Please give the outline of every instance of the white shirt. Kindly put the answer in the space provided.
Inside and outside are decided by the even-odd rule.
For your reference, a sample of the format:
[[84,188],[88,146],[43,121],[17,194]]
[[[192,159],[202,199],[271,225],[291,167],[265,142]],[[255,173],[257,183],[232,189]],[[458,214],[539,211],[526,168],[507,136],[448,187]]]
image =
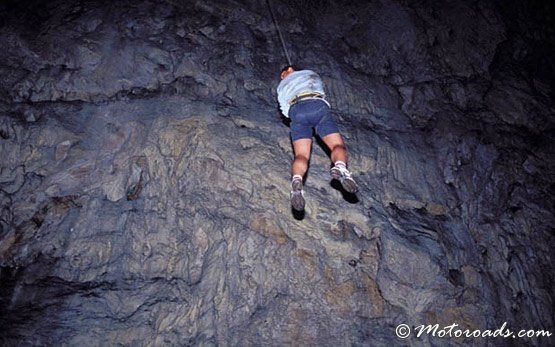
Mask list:
[[[277,88],[278,99],[280,106],[280,108],[284,116],[289,117],[288,113],[290,108],[290,102],[297,96],[304,93],[308,93],[312,92],[319,93],[325,96],[323,83],[318,74],[310,70],[302,70],[298,71],[295,71],[286,76],[279,84]],[[323,98],[323,100],[327,103]]]

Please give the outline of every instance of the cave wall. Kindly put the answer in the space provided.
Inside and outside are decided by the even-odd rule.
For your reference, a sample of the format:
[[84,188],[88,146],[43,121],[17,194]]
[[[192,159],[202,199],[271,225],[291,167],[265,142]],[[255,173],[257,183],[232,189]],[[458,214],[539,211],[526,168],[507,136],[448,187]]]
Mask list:
[[275,94],[279,71],[286,61],[265,1],[105,1],[12,1],[0,6],[0,79],[0,327],[0,341],[5,345],[106,344],[141,345],[382,345],[390,343],[424,345],[549,345],[549,338],[501,339],[414,337],[402,341],[395,334],[396,325],[458,324],[466,329],[498,329],[505,321],[511,329],[553,329],[553,246],[555,161],[553,157],[553,25],[545,15],[553,6],[547,3],[509,4],[503,2],[295,1],[274,2],[274,10],[295,64],[320,72],[349,151],[350,165],[361,190],[354,198],[329,181],[329,155],[315,142],[306,185],[307,212],[294,215],[289,204],[289,167],[292,156],[287,123],[279,114]]

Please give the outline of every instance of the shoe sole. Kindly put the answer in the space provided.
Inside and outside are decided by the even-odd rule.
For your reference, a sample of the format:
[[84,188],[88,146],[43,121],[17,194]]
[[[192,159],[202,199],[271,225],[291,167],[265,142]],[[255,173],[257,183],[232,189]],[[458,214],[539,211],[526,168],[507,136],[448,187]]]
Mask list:
[[352,194],[356,193],[358,190],[356,183],[353,179],[347,179],[342,176],[340,171],[332,168],[330,172],[333,179],[339,180],[344,190]]
[[350,179],[342,179],[344,180],[340,180],[342,186],[345,190],[346,191],[352,194],[356,193],[358,190],[358,188],[354,180]]
[[293,208],[294,209],[298,211],[303,211],[305,207],[305,200],[301,193],[299,192],[297,193],[296,191],[291,198],[291,204]]

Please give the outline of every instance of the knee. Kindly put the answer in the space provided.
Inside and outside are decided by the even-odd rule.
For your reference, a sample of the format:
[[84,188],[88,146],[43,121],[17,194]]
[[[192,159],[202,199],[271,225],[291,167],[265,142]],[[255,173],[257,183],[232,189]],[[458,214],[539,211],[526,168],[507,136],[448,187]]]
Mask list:
[[295,162],[296,161],[308,162],[308,157],[305,155],[300,154],[296,154],[294,158]]
[[333,152],[336,151],[346,151],[346,149],[344,145],[345,144],[339,143],[335,144],[329,149]]

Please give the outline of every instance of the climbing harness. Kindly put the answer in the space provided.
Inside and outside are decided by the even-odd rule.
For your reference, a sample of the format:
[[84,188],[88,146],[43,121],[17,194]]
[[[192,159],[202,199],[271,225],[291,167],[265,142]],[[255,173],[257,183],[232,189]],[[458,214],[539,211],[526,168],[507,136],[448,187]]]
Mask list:
[[317,92],[304,92],[306,93],[301,93],[297,95],[289,101],[289,105],[292,105],[300,101],[307,99],[323,99],[324,97],[325,96],[321,93]]
[[280,39],[282,46],[284,52],[288,62],[289,66],[293,65],[292,64],[288,51],[286,47],[285,42],[275,17],[271,6],[269,0],[266,0],[267,5],[273,22]]

